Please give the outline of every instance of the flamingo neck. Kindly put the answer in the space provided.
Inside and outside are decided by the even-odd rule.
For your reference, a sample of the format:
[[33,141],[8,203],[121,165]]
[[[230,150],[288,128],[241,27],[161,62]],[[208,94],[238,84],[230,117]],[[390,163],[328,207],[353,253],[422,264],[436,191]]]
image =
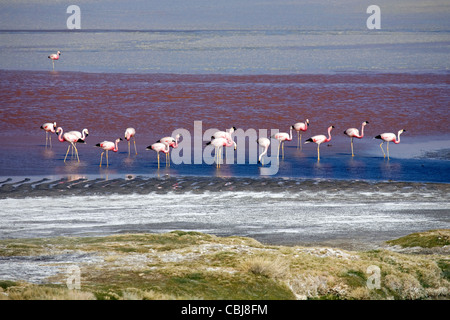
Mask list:
[[400,136],[402,132],[403,131],[399,131],[398,134],[398,138],[392,142],[396,143],[394,144],[399,144],[400,142]]
[[363,122],[361,129],[361,135],[357,138],[363,138],[364,136],[364,128],[366,124],[364,123]]
[[63,129],[60,127],[55,131],[59,131],[58,139],[60,142],[64,142],[65,141],[62,137],[63,133]]
[[331,140],[331,132],[332,128],[330,127],[328,130],[328,136],[329,136],[326,140],[325,142],[327,142]]

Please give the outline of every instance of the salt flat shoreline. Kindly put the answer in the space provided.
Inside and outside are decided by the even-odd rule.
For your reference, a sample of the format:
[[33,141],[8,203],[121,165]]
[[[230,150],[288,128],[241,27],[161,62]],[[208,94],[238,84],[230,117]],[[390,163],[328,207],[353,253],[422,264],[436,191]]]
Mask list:
[[[43,177],[39,178],[22,178],[18,179],[8,178],[0,181],[0,199],[11,198],[38,197],[50,196],[73,195],[84,196],[119,194],[184,193],[223,192],[227,191],[238,192],[270,192],[274,193],[287,192],[293,193],[306,191],[313,192],[340,192],[344,195],[352,193],[371,193],[375,200],[386,199],[386,193],[424,195],[424,199],[433,200],[449,200],[450,184],[444,183],[421,182],[384,181],[344,180],[291,178],[269,178],[259,177],[255,178],[243,177],[210,177],[192,176],[172,177],[168,176],[158,177],[131,176],[124,178],[87,178],[83,177],[72,179],[68,177],[63,177],[55,179]],[[382,193],[377,197],[377,193]]]

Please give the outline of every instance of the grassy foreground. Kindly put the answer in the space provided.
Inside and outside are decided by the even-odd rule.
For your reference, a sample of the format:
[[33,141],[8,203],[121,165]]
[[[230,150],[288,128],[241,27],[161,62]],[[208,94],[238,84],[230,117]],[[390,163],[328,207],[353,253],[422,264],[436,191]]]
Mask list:
[[[396,252],[390,246],[385,249],[357,252],[325,247],[274,246],[264,245],[253,239],[241,237],[220,237],[194,232],[176,231],[164,234],[128,234],[103,237],[28,239],[0,240],[0,257],[44,257],[73,254],[86,257],[80,261],[66,262],[55,262],[51,265],[60,267],[60,272],[48,278],[48,283],[39,285],[22,282],[0,280],[0,299],[125,299],[219,299],[230,300],[253,299],[257,300],[286,299],[450,299],[450,258],[448,254],[438,253],[417,254]],[[440,247],[449,245],[450,230],[436,230],[407,236],[389,242],[396,247]],[[67,280],[71,275],[66,272],[68,267],[75,264],[80,272],[80,289],[68,289]]]

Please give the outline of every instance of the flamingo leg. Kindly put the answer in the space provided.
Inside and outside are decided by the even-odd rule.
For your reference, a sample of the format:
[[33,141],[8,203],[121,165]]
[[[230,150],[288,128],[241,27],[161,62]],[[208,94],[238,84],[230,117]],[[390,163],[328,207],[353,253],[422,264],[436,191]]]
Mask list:
[[384,142],[384,140],[380,145],[380,147],[383,153],[385,159],[386,155],[382,147],[382,146]]
[[297,132],[298,139],[297,144],[297,150],[299,148],[300,142],[300,135],[298,130]]
[[169,147],[169,151],[166,155],[166,166],[169,166],[170,168],[170,149]]
[[160,167],[160,161],[159,156],[159,152],[157,153],[158,165],[158,170]]
[[72,145],[69,145],[64,159],[64,162],[66,162],[66,159],[69,152],[69,150],[71,146]]
[[73,147],[75,150],[75,151],[77,158],[78,162],[80,162],[77,149],[75,145],[73,145]]
[[52,148],[51,135],[49,135],[50,148]]
[[390,159],[389,156],[389,140],[387,143],[387,151],[388,161]]
[[282,159],[284,159],[284,140],[282,143]]
[[99,167],[103,166],[102,165],[102,160],[104,152],[101,153],[101,158]]
[[351,139],[351,143],[352,157],[354,156],[353,145],[353,136]]
[[107,167],[109,167],[108,153],[108,150],[106,150],[106,157],[107,163]]
[[320,145],[319,143],[317,149],[318,157],[318,161],[320,161]]
[[137,151],[136,147],[135,138],[133,137],[134,146],[135,150],[135,154],[137,155]]
[[279,140],[278,149],[277,157],[279,160],[279,156],[280,152],[279,153],[280,149],[280,142]]
[[130,142],[128,139],[128,145],[129,157],[130,155]]

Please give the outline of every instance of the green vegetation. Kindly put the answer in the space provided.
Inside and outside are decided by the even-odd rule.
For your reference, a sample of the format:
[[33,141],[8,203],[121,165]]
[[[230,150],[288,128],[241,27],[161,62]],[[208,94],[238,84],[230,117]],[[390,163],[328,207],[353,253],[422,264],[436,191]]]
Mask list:
[[387,241],[388,244],[393,245],[398,245],[404,248],[409,247],[419,247],[426,248],[441,247],[445,246],[450,245],[450,229],[443,229],[441,230],[435,230],[424,232],[419,233],[415,233],[402,237],[398,239]]
[[[47,279],[47,284],[39,285],[16,281],[0,281],[0,299],[115,299],[119,300],[138,299],[231,299],[235,300],[318,299],[450,299],[450,260],[446,254],[406,254],[384,249],[361,252],[354,252],[331,248],[324,248],[276,246],[266,246],[253,239],[241,237],[220,237],[194,232],[175,231],[163,234],[126,234],[103,237],[96,237],[1,240],[0,245],[0,256],[49,256],[76,253],[93,258],[77,262],[81,275],[81,290],[69,290],[66,285],[67,277],[65,270],[68,264],[60,261],[61,271]],[[388,242],[397,245],[408,243],[417,246],[418,238],[423,246],[439,243],[443,246],[447,245],[449,230],[434,230],[427,233],[415,234]],[[371,288],[367,285],[376,276],[369,267],[377,266],[380,287]]]

